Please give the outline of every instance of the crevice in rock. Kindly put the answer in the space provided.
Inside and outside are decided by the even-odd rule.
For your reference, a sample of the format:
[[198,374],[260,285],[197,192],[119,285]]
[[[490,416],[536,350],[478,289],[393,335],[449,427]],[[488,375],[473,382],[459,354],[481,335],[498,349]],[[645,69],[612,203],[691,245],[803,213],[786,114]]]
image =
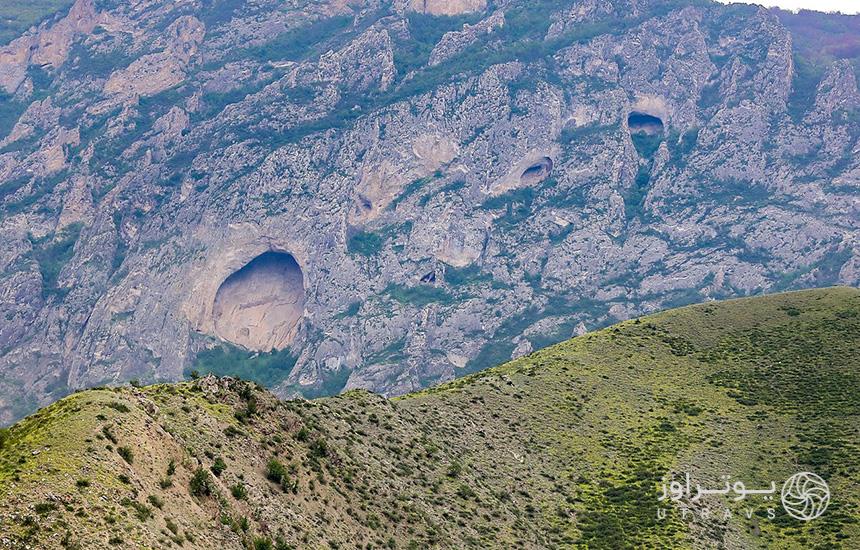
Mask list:
[[371,211],[373,207],[372,201],[363,195],[359,194],[357,198],[357,204],[362,211],[367,212]]
[[256,257],[243,267],[229,276],[221,285],[216,294],[213,307],[215,332],[220,338],[252,350],[266,351],[285,349],[293,340],[298,330],[304,309],[305,297],[303,274],[301,268],[292,255],[282,252],[268,251]]

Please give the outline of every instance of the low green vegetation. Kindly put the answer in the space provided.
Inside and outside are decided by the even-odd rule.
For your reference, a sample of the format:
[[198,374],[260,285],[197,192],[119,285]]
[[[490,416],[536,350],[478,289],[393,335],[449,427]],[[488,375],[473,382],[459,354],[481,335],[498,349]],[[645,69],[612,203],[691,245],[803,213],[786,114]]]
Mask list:
[[322,383],[310,386],[293,385],[288,388],[296,394],[302,396],[307,399],[312,399],[339,394],[347,384],[351,371],[343,366],[333,371],[324,371],[322,374]]
[[193,496],[202,497],[211,495],[213,491],[213,481],[210,472],[202,468],[197,468],[194,472],[189,482],[189,491]]
[[266,61],[299,60],[314,56],[325,51],[323,46],[333,37],[342,35],[344,30],[353,22],[353,18],[348,16],[333,16],[319,19],[276,35],[266,43],[237,49],[218,63],[249,58]]
[[95,77],[106,78],[117,68],[129,65],[134,59],[128,51],[132,44],[132,37],[124,37],[107,51],[103,48],[90,48],[84,41],[76,41],[71,46],[69,54],[69,64],[65,69],[69,75],[78,78]]
[[388,241],[395,238],[399,235],[408,234],[412,228],[412,223],[408,221],[401,224],[391,224],[376,230],[361,230],[354,233],[350,236],[347,242],[347,249],[349,253],[366,257],[371,257],[375,256],[381,252]]
[[212,29],[221,24],[229,21],[245,4],[245,0],[205,0],[202,5],[204,9],[201,18],[207,29]]
[[[480,371],[507,361],[511,356],[516,346],[513,339],[522,334],[527,328],[543,318],[554,317],[566,317],[575,313],[591,313],[593,317],[599,317],[601,312],[600,305],[593,301],[585,299],[573,302],[562,296],[551,296],[545,307],[532,307],[521,314],[504,320],[496,330],[492,339],[479,349],[477,354],[470,359],[463,369],[458,370],[457,375],[464,375]],[[568,329],[567,336],[571,333],[572,328],[570,320],[558,322],[557,329],[550,334],[530,336],[535,349],[563,341],[567,337],[561,333]]]
[[576,145],[582,142],[587,142],[593,140],[596,136],[609,135],[619,130],[620,126],[616,124],[605,125],[593,124],[585,126],[565,126],[560,133],[559,142],[565,145]]
[[643,211],[644,203],[647,196],[650,180],[650,165],[648,166],[640,166],[633,184],[629,190],[623,196],[625,207],[626,218],[631,219],[641,215]]
[[442,176],[441,172],[437,172],[433,175],[414,180],[407,185],[403,189],[388,206],[389,209],[394,209],[401,203],[413,195],[436,179]]
[[339,319],[351,318],[356,316],[360,310],[362,303],[361,301],[356,301],[351,303],[347,308],[336,316]]
[[512,190],[500,195],[488,198],[482,203],[480,207],[487,210],[497,210],[504,209],[504,214],[495,220],[494,223],[504,226],[513,226],[526,220],[532,212],[532,208],[536,197],[536,189],[529,187],[524,187]]
[[350,253],[368,257],[374,256],[382,250],[385,240],[381,234],[368,231],[360,231],[350,237],[347,244],[347,248]]
[[392,363],[400,361],[406,360],[406,356],[404,352],[406,341],[405,339],[399,339],[386,346],[381,350],[375,353],[368,355],[365,359],[365,363],[369,365],[376,364]]
[[49,196],[57,186],[65,180],[68,176],[67,170],[61,170],[61,171],[48,175],[31,178],[28,174],[7,182],[6,192],[11,193],[20,189],[25,185],[29,185],[28,193],[16,201],[8,202],[2,207],[6,214],[11,215],[22,212],[36,204],[43,199]]
[[245,486],[241,483],[237,483],[232,485],[230,489],[233,497],[237,500],[243,500],[247,498],[247,490]]
[[124,446],[117,448],[117,452],[123,460],[129,464],[131,464],[134,462],[134,458],[133,451],[129,448]]
[[[13,100],[13,97],[5,92],[4,90],[0,90],[0,139],[5,138],[12,130],[14,126],[27,106],[25,103]],[[12,187],[9,182],[4,182],[0,188],[0,197],[12,192],[24,183]]]
[[289,30],[277,36],[272,40],[260,46],[252,47],[248,52],[257,59],[276,60],[294,60],[303,58],[313,52],[321,52],[321,48],[314,49],[314,47],[322,43],[328,38],[335,36],[353,22],[353,18],[348,16],[336,16],[317,20],[303,26]]
[[74,253],[74,248],[83,225],[75,223],[65,228],[56,235],[52,234],[39,239],[30,238],[33,245],[33,255],[39,265],[40,272],[42,276],[42,283],[43,295],[62,294],[64,290],[57,287],[59,275],[66,264],[72,257]]
[[224,343],[198,353],[192,367],[186,371],[185,376],[212,374],[219,376],[232,376],[256,382],[267,387],[273,387],[287,378],[292,371],[297,359],[289,350],[276,350],[268,353],[260,352],[253,352]]
[[227,466],[223,458],[217,457],[210,468],[210,472],[211,471],[215,477],[221,477],[221,476],[227,468]]
[[792,90],[788,102],[788,113],[796,122],[800,121],[813,106],[817,92],[818,86],[826,70],[826,66],[804,57],[795,54],[794,59],[794,70],[792,82]]
[[642,157],[651,160],[663,141],[663,136],[659,134],[651,134],[644,132],[635,132],[630,135],[638,154]]
[[412,305],[418,307],[422,307],[432,303],[449,303],[453,298],[445,289],[428,285],[407,286],[391,284],[383,291],[399,303]]
[[461,268],[447,267],[445,271],[445,282],[452,286],[461,286],[492,282],[494,277],[489,273],[483,272],[480,266],[473,264]]
[[266,477],[272,482],[281,486],[285,491],[289,489],[291,485],[289,472],[286,466],[275,458],[271,458],[267,464]]
[[474,14],[451,16],[440,16],[418,13],[409,13],[407,17],[409,36],[395,41],[395,63],[399,71],[406,73],[419,68],[427,64],[432,50],[446,32],[461,30],[464,24],[474,23],[480,20],[481,14]]

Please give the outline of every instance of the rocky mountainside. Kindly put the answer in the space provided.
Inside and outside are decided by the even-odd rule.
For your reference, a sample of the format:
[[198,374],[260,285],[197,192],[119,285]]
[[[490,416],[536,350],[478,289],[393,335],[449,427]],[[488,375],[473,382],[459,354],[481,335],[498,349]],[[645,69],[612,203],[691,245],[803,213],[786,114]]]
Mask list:
[[619,320],[681,304],[783,289],[859,282],[860,103],[856,17],[797,15],[699,0],[323,0],[55,1],[3,4],[4,37],[34,20],[39,22],[0,48],[0,322],[0,424],[10,422],[78,388],[138,379],[147,383],[182,379],[191,371],[239,374],[274,388],[275,394],[317,396],[360,387],[395,396],[463,375]]
[[[208,376],[192,382],[81,391],[0,432],[0,548],[257,548],[552,548],[574,546],[592,548],[855,548],[860,538],[860,471],[858,467],[860,404],[860,290],[836,288],[698,305],[620,323],[433,389],[391,400],[359,390],[312,401],[279,401],[254,383]],[[727,473],[753,491],[805,470],[821,475],[833,494],[823,515],[806,523],[789,517],[779,503],[758,496],[709,495],[696,502],[660,503],[660,484],[690,474],[697,485],[720,488]],[[656,518],[659,506],[668,510],[664,519]],[[682,507],[696,515],[682,518]]]

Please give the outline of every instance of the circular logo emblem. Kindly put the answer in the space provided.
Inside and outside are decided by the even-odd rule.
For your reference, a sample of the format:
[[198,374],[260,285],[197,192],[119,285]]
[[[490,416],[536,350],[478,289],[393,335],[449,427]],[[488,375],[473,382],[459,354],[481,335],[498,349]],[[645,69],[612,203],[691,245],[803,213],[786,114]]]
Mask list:
[[785,481],[781,493],[781,498],[784,509],[793,518],[804,521],[810,521],[822,515],[828,506],[830,498],[830,492],[827,483],[819,476],[810,472],[801,472],[793,475]]

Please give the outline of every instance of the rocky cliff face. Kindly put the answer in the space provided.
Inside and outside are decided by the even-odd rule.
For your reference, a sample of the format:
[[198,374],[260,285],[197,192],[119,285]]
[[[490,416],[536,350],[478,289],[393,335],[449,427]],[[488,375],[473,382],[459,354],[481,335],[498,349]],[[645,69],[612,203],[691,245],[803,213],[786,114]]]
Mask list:
[[[0,272],[0,421],[11,420],[76,388],[131,379],[179,379],[188,369],[215,370],[228,363],[264,378],[278,393],[315,395],[359,387],[395,395],[482,368],[598,326],[678,303],[859,280],[860,101],[855,50],[837,47],[825,57],[807,58],[774,11],[709,3],[648,0],[529,2],[314,1],[291,4],[221,0],[123,2],[78,0],[67,13],[56,14],[0,50]],[[265,254],[279,254],[297,267],[283,278],[235,276]]]

